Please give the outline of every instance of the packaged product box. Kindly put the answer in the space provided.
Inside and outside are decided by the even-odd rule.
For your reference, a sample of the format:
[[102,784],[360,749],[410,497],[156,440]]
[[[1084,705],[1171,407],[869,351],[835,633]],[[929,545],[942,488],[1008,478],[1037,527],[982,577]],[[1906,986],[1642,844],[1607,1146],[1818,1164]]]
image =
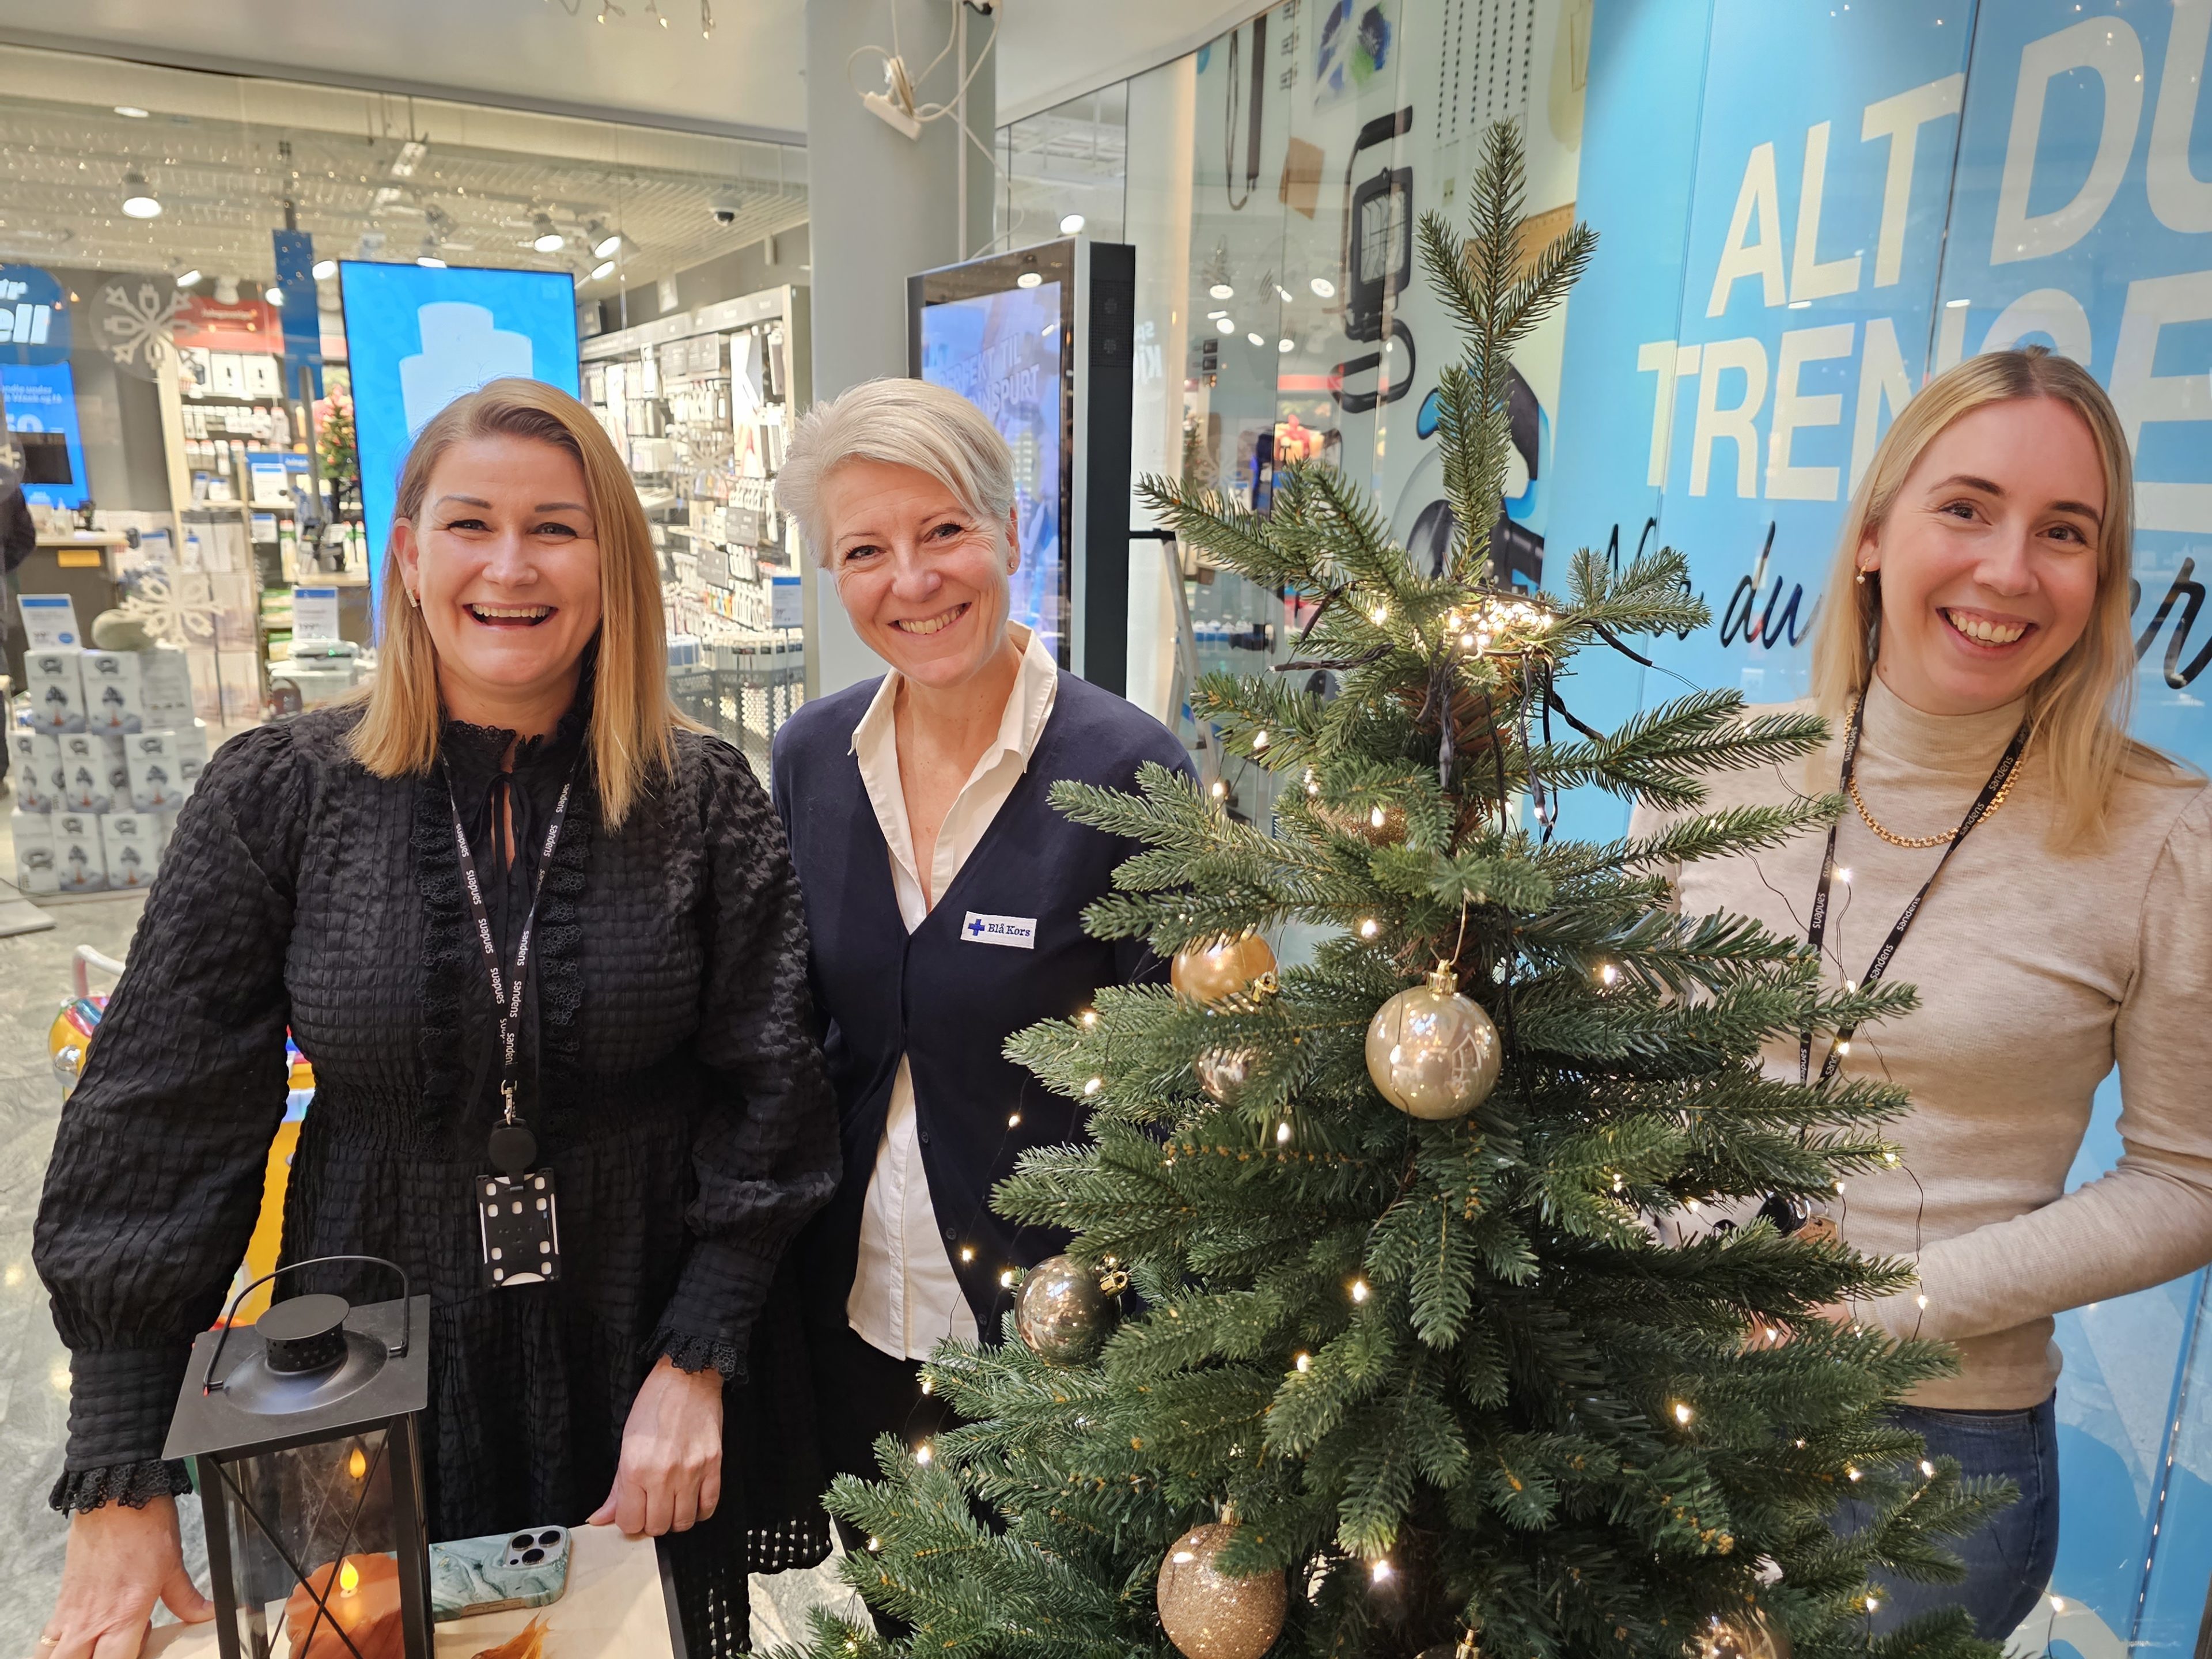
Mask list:
[[129,781],[130,807],[136,812],[145,813],[173,811],[182,802],[190,788],[181,773],[177,734],[173,732],[140,732],[124,739]]
[[223,723],[233,726],[251,724],[261,719],[262,694],[259,657],[252,651],[217,650],[220,704]]
[[129,775],[121,738],[94,732],[65,733],[58,738],[63,777],[59,811],[99,814],[129,805]]
[[49,817],[52,835],[52,858],[57,878],[57,890],[62,893],[106,891],[108,884],[104,847],[100,830],[100,817],[89,813],[60,812]]
[[161,848],[160,824],[155,815],[117,811],[98,819],[109,888],[115,890],[145,887],[150,884],[157,872]]
[[85,708],[80,663],[82,651],[73,648],[27,652],[25,659],[25,678],[32,730],[53,734],[80,732],[85,730]]
[[183,649],[165,646],[136,653],[139,673],[142,729],[148,731],[168,731],[190,723],[194,716],[191,681],[187,654]]
[[9,814],[14,852],[15,884],[27,895],[51,895],[59,890],[54,853],[53,819],[48,815],[27,812],[19,808]]
[[179,726],[171,735],[174,742],[179,775],[185,795],[189,795],[209,757],[210,749],[207,729],[204,722],[192,721]]
[[82,653],[80,666],[84,693],[86,730],[117,735],[140,731],[144,724],[139,653],[87,649]]
[[60,790],[58,740],[54,735],[15,727],[6,734],[10,758],[9,780],[16,797],[16,811],[44,815],[58,809]]

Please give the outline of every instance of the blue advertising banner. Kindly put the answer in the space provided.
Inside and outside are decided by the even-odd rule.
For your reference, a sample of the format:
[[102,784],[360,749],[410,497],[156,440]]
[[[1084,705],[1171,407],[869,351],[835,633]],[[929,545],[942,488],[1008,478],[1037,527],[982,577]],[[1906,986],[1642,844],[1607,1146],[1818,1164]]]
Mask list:
[[21,486],[26,501],[35,507],[74,507],[83,503],[88,490],[72,368],[66,362],[16,364],[0,357],[0,403],[4,403],[7,428],[24,440],[24,475]]
[[66,362],[70,346],[70,305],[60,281],[44,269],[21,264],[0,264],[0,363],[22,365],[59,364]]
[[[2114,396],[2137,462],[2137,732],[2203,767],[2212,763],[2212,723],[2197,684],[2212,661],[2212,617],[2202,616],[2212,537],[2212,0],[1715,0],[1691,6],[1595,0],[1577,210],[1605,239],[1569,310],[1556,435],[1552,538],[1563,547],[1678,546],[1714,616],[1707,629],[1658,643],[1653,670],[1598,664],[1567,695],[1604,724],[1696,685],[1731,684],[1765,703],[1804,695],[1813,620],[1846,503],[1889,420],[1930,374],[1972,353],[2037,340],[2087,364]],[[2212,1393],[2198,1373],[2203,1274],[2060,1316],[2062,1546],[2046,1607],[2014,1640],[2090,1659],[2195,1649],[2212,1568]],[[2118,1159],[2117,1089],[2109,1079],[2069,1185],[2094,1179]],[[1583,791],[1568,803],[1579,834],[1617,831],[1626,809]]]
[[574,281],[567,273],[470,268],[432,269],[407,264],[343,261],[340,269],[372,583],[379,591],[371,597],[380,616],[382,564],[401,464],[416,433],[453,399],[497,377],[518,376],[545,381],[574,395],[580,386]]

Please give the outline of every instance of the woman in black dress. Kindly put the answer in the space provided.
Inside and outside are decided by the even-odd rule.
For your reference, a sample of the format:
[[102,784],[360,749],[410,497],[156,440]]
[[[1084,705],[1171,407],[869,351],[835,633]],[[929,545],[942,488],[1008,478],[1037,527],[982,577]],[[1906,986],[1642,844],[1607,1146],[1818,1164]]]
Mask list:
[[[131,1653],[157,1596],[185,1618],[207,1615],[181,1565],[173,1498],[186,1484],[159,1455],[193,1335],[216,1318],[254,1221],[267,1150],[284,1106],[287,1025],[318,1076],[287,1192],[285,1259],[357,1252],[395,1260],[432,1298],[432,1398],[423,1437],[430,1536],[458,1539],[537,1523],[612,1522],[634,1534],[699,1528],[685,1548],[742,1643],[746,1515],[789,1513],[791,1494],[738,1468],[766,1451],[725,1441],[723,1382],[744,1379],[744,1356],[785,1243],[836,1185],[836,1116],[811,1024],[802,909],[780,825],[738,751],[685,724],[666,700],[663,619],[647,524],[618,456],[584,406],[540,383],[502,380],[456,402],[424,428],[404,471],[386,572],[382,669],[367,700],[242,734],[216,754],[184,811],[82,1079],[63,1115],[37,1228],[36,1258],[74,1368],[69,1452],[52,1502],[73,1518],[63,1588],[40,1651],[64,1659]],[[508,1080],[561,1197],[559,1277],[528,1285],[486,1289],[473,1200]],[[460,830],[506,978],[536,902],[512,1079],[455,831]],[[373,1273],[315,1268],[278,1281],[285,1294],[328,1289],[367,1302],[392,1293]]]

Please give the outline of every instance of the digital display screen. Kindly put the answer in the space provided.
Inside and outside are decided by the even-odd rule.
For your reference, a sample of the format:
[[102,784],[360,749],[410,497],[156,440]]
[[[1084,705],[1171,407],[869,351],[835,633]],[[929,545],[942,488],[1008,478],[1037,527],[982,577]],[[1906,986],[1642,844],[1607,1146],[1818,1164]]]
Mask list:
[[[574,281],[568,273],[342,261],[340,270],[372,586],[379,590],[400,469],[413,437],[451,401],[494,379],[514,376],[544,380],[575,396],[580,379]],[[380,590],[371,599],[380,615]]]
[[1000,432],[1012,453],[1022,557],[1010,594],[1010,617],[1036,630],[1056,660],[1066,663],[1067,579],[1063,513],[1063,286],[1049,280],[1036,285],[925,305],[919,314],[921,378],[958,392],[981,409]]
[[4,400],[6,425],[23,450],[22,493],[28,504],[55,508],[76,507],[86,499],[85,470],[72,369],[68,362],[0,363],[0,400]]

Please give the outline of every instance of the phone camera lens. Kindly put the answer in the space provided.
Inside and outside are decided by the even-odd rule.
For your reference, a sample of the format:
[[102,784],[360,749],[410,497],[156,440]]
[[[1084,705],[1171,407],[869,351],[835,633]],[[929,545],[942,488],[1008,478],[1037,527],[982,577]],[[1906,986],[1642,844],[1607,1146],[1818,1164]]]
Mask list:
[[537,1543],[550,1547],[558,1544],[562,1536],[558,1528],[550,1528],[538,1534]]
[[544,1559],[545,1551],[534,1546],[522,1551],[521,1559],[525,1564],[534,1565]]
[[510,1547],[519,1550],[531,1547],[534,1541],[531,1534],[525,1533],[514,1535],[510,1540]]

